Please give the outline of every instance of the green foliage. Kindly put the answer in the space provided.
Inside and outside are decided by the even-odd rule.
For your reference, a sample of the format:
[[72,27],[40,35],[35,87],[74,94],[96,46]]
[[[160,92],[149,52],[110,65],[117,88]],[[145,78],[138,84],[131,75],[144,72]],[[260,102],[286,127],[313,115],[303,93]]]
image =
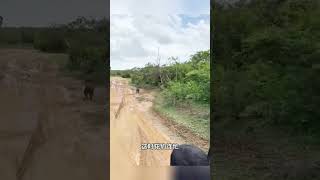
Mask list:
[[34,46],[35,48],[45,52],[50,52],[59,53],[66,52],[67,48],[68,48],[64,38],[64,36],[63,32],[59,29],[47,29],[40,32],[35,35],[34,44]]
[[[68,52],[69,56],[69,60],[66,65],[67,69],[70,71],[81,72],[85,78],[89,78],[98,82],[104,82],[105,80],[107,69],[106,64],[107,58],[108,60],[109,53],[108,49],[100,44],[102,42],[98,41],[95,45],[93,41],[85,41],[83,37],[76,40],[72,39],[68,40],[69,47]],[[100,35],[91,36],[93,39]],[[79,39],[82,43],[78,42]],[[86,37],[90,39],[90,36]]]
[[35,33],[36,33],[34,29],[30,28],[22,28],[21,31],[21,42],[24,44],[33,44],[34,42]]
[[107,53],[105,48],[90,47],[86,47],[72,46],[69,50],[69,60],[67,65],[70,70],[80,70],[84,72],[88,72],[89,73],[99,69],[104,68],[105,62],[107,58]]
[[15,44],[19,44],[21,41],[21,36],[20,31],[15,28],[1,28],[0,31],[0,43],[2,44],[6,44],[10,45]]
[[129,70],[111,70],[111,76],[119,76],[123,78],[130,78],[131,76],[131,71]]
[[107,70],[105,65],[109,55],[109,51],[107,45],[109,30],[109,23],[107,19],[102,19],[98,20],[79,17],[76,20],[65,25],[55,25],[51,27],[39,28],[26,28],[22,27],[18,28],[0,28],[0,44],[5,46],[10,45],[18,46],[19,45],[30,45],[41,51],[52,53],[68,53],[69,59],[65,66],[67,70],[74,72],[84,78],[91,78],[100,82],[105,81]]
[[316,107],[320,106],[319,91],[313,89],[319,85],[319,69],[315,68],[319,65],[320,53],[320,34],[319,28],[320,20],[315,18],[320,12],[319,3],[315,0],[283,0],[267,1],[257,0],[249,3],[239,4],[232,7],[216,7],[213,18],[216,23],[214,29],[215,39],[214,46],[215,53],[213,85],[213,100],[214,114],[217,119],[233,119],[228,123],[232,123],[240,119],[256,119],[260,124],[285,127],[294,132],[312,135],[320,134],[316,129],[320,128],[319,113]]
[[34,37],[36,32],[40,31],[40,28],[16,28],[2,27],[4,28],[0,28],[0,44],[5,45],[16,45],[27,44],[32,45],[34,41]]
[[178,62],[177,58],[173,57],[169,59],[172,63],[169,65],[164,65],[160,67],[156,65],[148,63],[144,68],[136,68],[132,69],[130,74],[132,81],[136,86],[149,87],[158,87],[162,89],[162,93],[165,98],[166,104],[171,105],[175,105],[182,104],[186,102],[196,102],[202,104],[209,104],[210,86],[210,51],[201,51],[192,56],[189,61],[182,63]]
[[161,80],[160,74],[161,72],[161,67],[159,67],[156,65],[149,63],[143,68],[136,68],[132,69],[131,75],[132,83],[138,86],[143,87],[156,87],[160,86]]

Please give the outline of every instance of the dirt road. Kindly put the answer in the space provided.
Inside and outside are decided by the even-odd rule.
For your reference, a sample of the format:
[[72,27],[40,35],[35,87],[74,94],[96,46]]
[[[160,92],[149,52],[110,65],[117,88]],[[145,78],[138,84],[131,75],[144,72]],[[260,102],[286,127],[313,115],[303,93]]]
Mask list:
[[[184,134],[188,135],[188,138],[181,137],[178,133],[169,126],[176,126],[170,124],[164,119],[154,112],[152,108],[154,97],[154,93],[141,90],[139,94],[136,93],[135,89],[129,85],[128,79],[124,79],[119,77],[111,77],[110,102],[110,171],[111,179],[150,180],[148,179],[159,180],[172,180],[172,176],[175,170],[173,167],[170,167],[170,157],[172,150],[163,149],[165,150],[141,150],[141,144],[148,143],[158,143],[181,144],[185,143],[198,145],[203,144],[200,138],[194,136],[190,138],[191,134],[190,132]],[[195,142],[196,138],[200,142]]]
[[[171,150],[141,150],[141,144],[146,143],[182,143],[183,141],[169,132],[166,127],[161,124],[156,115],[152,113],[151,109],[152,105],[152,95],[142,91],[139,95],[135,93],[135,89],[129,86],[127,79],[117,78],[111,78],[111,109],[110,114],[111,142],[116,141],[119,146],[120,150],[125,151],[128,156],[128,159],[132,164],[140,166],[169,166]],[[119,152],[117,148],[116,152]]]
[[170,175],[170,155],[172,150],[141,150],[141,144],[146,143],[183,143],[184,141],[170,132],[159,120],[160,117],[156,116],[151,110],[153,97],[152,94],[142,91],[138,94],[136,94],[135,89],[129,86],[127,79],[116,77],[111,77],[110,102],[110,145],[111,179],[148,179],[152,173],[152,179],[169,179]]
[[173,149],[155,150],[141,150],[141,145],[145,143],[155,143],[178,144],[194,144],[205,149],[208,149],[208,142],[206,142],[189,131],[186,131],[182,137],[177,129],[181,127],[173,124],[163,118],[153,111],[152,109],[155,93],[148,91],[140,90],[140,93],[136,93],[135,88],[129,85],[128,79],[117,77],[111,77],[110,112],[110,124],[111,160],[111,168],[116,167],[112,165],[112,163],[118,163],[120,155],[123,159],[123,163],[129,164],[129,166],[150,167],[157,167],[170,166],[170,156]]
[[109,169],[107,156],[108,130],[105,114],[106,88],[97,88],[95,97],[93,102],[83,102],[82,95],[83,82],[69,77],[62,76],[59,70],[59,66],[56,62],[66,60],[67,56],[62,54],[50,54],[40,53],[34,50],[4,49],[0,49],[0,96],[0,179],[11,180],[81,180],[104,179],[109,175],[108,171]]

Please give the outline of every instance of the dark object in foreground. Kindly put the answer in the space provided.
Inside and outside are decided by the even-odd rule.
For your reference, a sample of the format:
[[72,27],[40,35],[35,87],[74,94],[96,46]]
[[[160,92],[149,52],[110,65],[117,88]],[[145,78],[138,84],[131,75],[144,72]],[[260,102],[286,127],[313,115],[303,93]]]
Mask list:
[[209,160],[207,154],[205,153],[199,148],[195,146],[186,144],[184,144],[178,146],[178,149],[174,149],[171,154],[170,165],[171,166],[209,166]]
[[94,88],[93,84],[89,81],[86,81],[85,83],[84,96],[85,96],[84,100],[88,100],[88,99],[92,101],[93,100],[94,92]]
[[195,146],[191,145],[184,144],[178,146],[178,149],[174,149],[171,154],[171,158],[170,163],[171,166],[175,166],[174,173],[174,180],[210,180],[210,162],[211,154],[210,147],[208,155],[199,148]]
[[140,90],[138,87],[136,90],[137,95],[138,93],[139,95]]
[[210,166],[178,166],[174,168],[173,180],[210,180]]

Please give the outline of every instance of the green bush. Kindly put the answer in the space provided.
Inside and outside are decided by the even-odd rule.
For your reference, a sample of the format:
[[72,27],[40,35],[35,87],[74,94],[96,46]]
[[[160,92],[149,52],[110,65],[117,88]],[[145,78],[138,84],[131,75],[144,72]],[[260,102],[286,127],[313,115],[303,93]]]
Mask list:
[[76,46],[72,46],[69,50],[69,60],[68,67],[71,69],[77,69],[86,72],[94,71],[94,69],[98,69],[106,63],[107,57],[106,48],[90,47]]
[[141,68],[135,68],[130,71],[130,75],[132,80],[132,83],[138,86],[157,87],[163,90],[163,95],[166,103],[172,105],[176,105],[179,103],[189,102],[191,101],[204,104],[208,104],[210,100],[210,51],[200,51],[194,55],[187,61],[183,63],[178,62],[177,58],[171,58],[169,59],[172,63],[168,65],[164,65],[160,67],[156,65],[148,63],[145,67]]
[[3,44],[17,44],[21,43],[21,34],[19,30],[15,28],[0,28],[0,43]]
[[34,42],[35,29],[29,28],[22,28],[21,31],[21,42],[25,44],[33,44]]
[[46,30],[41,31],[43,32],[38,32],[35,36],[34,42],[34,46],[35,48],[45,52],[60,53],[66,52],[68,47],[66,43],[64,35],[62,30],[48,29]]
[[[220,14],[213,17],[215,23],[215,53],[213,87],[213,99],[214,115],[231,123],[236,122],[240,118],[245,121],[249,119],[255,119],[257,123],[280,127],[284,127],[293,132],[311,135],[319,134],[317,130],[320,126],[318,109],[320,105],[319,92],[319,71],[316,67],[319,63],[320,32],[319,30],[320,20],[315,18],[319,13],[320,6],[318,2],[314,0],[295,1],[297,0],[271,1],[258,0],[247,4],[238,3],[236,7],[225,8],[217,6],[214,14]],[[269,8],[273,8],[272,14]]]

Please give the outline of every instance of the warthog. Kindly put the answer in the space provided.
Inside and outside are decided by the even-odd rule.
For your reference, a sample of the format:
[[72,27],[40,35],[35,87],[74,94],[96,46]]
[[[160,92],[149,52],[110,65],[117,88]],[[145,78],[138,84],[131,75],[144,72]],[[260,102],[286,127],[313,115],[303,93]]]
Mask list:
[[88,100],[88,99],[92,101],[93,100],[94,92],[94,88],[95,90],[93,83],[90,81],[86,80],[85,84],[84,93],[84,100]]

